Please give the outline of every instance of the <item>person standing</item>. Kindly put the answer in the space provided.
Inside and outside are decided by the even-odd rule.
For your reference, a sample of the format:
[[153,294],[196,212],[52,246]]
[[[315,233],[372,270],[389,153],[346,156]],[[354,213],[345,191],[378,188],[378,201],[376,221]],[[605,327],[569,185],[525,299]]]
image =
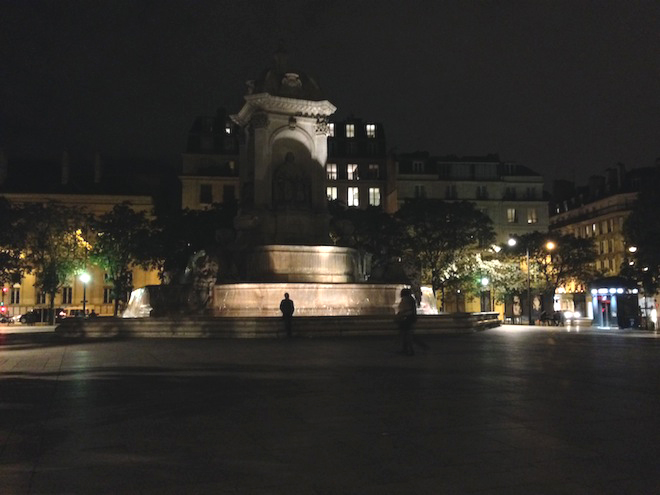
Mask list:
[[402,349],[401,353],[408,355],[414,355],[413,343],[414,337],[414,324],[417,318],[416,301],[412,293],[411,289],[405,288],[400,292],[401,299],[399,303],[396,320],[397,320],[401,333],[402,343]]
[[280,304],[280,309],[284,323],[286,334],[288,338],[292,337],[292,319],[295,309],[293,300],[290,299],[289,293],[285,293],[283,299]]

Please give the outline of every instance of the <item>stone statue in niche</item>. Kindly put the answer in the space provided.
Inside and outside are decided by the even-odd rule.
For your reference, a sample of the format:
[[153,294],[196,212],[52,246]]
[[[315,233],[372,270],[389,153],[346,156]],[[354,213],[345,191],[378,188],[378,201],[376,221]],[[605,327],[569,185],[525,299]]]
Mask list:
[[273,182],[273,206],[276,208],[306,209],[311,208],[311,180],[301,164],[295,162],[295,157],[293,153],[289,152],[286,156],[284,162],[275,171]]

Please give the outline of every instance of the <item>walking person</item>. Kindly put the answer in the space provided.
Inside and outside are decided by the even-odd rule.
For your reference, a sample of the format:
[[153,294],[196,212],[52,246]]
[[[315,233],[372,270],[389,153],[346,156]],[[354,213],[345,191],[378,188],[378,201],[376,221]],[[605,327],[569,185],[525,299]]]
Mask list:
[[290,299],[289,293],[285,293],[284,298],[280,303],[280,309],[284,323],[286,334],[288,338],[292,337],[292,319],[295,309],[293,300]]
[[416,309],[417,303],[412,293],[411,289],[406,288],[401,290],[400,296],[401,296],[396,317],[401,332],[402,344],[401,354],[414,355],[413,342],[417,343],[421,347],[425,349],[429,347],[423,342],[414,336],[414,325],[417,319],[417,313]]

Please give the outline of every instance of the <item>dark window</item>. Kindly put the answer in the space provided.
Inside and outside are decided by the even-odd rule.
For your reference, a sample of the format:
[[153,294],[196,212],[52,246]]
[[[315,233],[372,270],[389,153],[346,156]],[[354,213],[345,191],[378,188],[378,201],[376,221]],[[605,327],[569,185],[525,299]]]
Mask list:
[[200,187],[200,191],[199,202],[202,204],[212,204],[213,200],[212,187],[210,184],[201,184]]
[[72,287],[63,287],[62,290],[62,303],[65,304],[71,304],[72,302]]
[[231,185],[224,185],[223,188],[223,202],[231,202],[235,200],[236,199],[235,192],[235,186]]

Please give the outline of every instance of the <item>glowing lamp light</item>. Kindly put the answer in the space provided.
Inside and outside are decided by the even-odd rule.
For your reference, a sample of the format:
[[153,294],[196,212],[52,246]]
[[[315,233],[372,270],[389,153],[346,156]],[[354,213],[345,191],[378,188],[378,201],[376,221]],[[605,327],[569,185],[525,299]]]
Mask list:
[[598,293],[597,289],[591,289],[591,293],[592,295],[596,295]]
[[556,245],[553,241],[548,241],[546,244],[546,248],[549,250],[551,250],[555,249]]
[[635,246],[630,246],[628,249],[629,252],[631,253],[635,253],[637,251],[637,247]]
[[489,279],[485,277],[481,279],[481,282],[482,286],[487,286],[489,282]]
[[512,238],[509,238],[507,242],[508,245],[512,247],[516,245],[517,243],[516,239]]
[[79,275],[79,277],[80,281],[84,284],[90,283],[91,277],[88,273],[84,272]]
[[616,289],[617,294],[622,294],[624,293],[624,289],[622,288],[617,288],[617,291]]
[[615,294],[617,291],[617,289],[615,288],[610,288],[609,291],[610,294]]
[[605,288],[600,288],[599,290],[598,288],[598,293],[601,294],[607,294],[608,292],[609,291]]

